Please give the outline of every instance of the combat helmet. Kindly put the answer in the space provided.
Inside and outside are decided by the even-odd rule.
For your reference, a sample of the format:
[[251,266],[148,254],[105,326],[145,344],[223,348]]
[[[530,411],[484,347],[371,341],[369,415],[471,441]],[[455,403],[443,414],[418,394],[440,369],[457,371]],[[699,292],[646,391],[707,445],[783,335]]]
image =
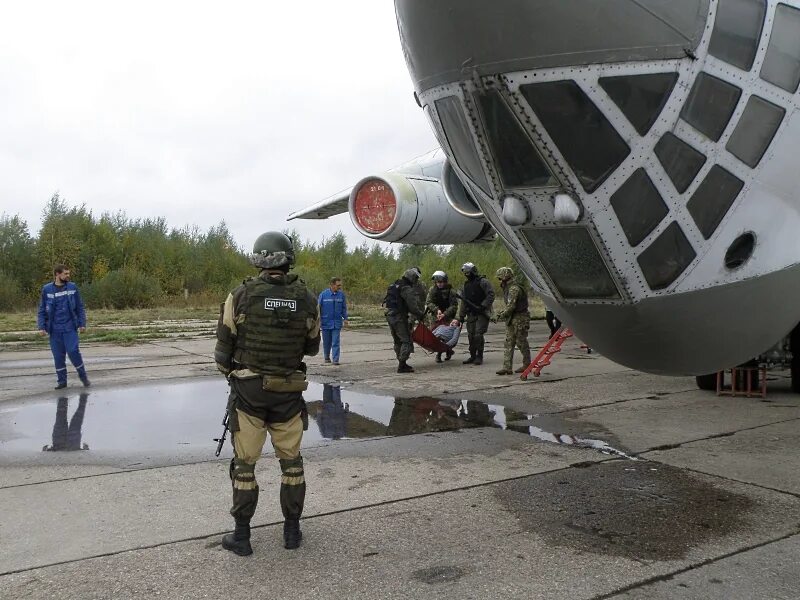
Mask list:
[[471,262],[465,262],[461,268],[461,272],[466,275],[477,275],[478,271],[476,265]]
[[411,283],[414,284],[418,281],[420,276],[419,271],[413,267],[408,269],[404,272],[403,277],[404,278]]
[[508,267],[500,267],[496,272],[496,278],[500,280],[506,280],[510,279],[514,277],[514,273],[512,269]]
[[436,282],[442,281],[443,282],[448,282],[448,278],[447,273],[441,270],[436,270],[432,275],[431,279]]
[[251,264],[262,269],[276,269],[286,267],[290,268],[295,263],[295,258],[292,239],[282,233],[274,231],[270,231],[262,234],[258,237],[254,244],[252,254],[248,257]]

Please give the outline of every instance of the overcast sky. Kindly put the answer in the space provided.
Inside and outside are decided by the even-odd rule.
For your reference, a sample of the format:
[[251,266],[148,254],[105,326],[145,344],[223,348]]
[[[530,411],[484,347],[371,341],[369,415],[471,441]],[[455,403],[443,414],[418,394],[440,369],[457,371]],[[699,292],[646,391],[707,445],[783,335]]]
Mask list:
[[437,147],[421,110],[416,105],[399,42],[391,0],[277,2],[131,1],[24,2],[4,3],[0,17],[0,212],[23,217],[35,236],[46,200],[57,190],[70,205],[85,204],[95,215],[122,210],[131,218],[163,216],[172,228],[195,224],[204,230],[224,219],[240,245],[248,247],[263,230],[294,228],[306,239],[319,240],[341,229],[353,244],[362,241],[345,214],[326,221],[284,221],[287,215],[349,186],[365,175],[381,172]]

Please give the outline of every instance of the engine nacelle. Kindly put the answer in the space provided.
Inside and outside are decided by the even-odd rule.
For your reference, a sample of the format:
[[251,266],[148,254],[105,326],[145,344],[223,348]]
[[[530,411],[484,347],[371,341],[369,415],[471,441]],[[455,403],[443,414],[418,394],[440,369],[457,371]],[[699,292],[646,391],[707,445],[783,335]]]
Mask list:
[[[479,212],[469,217],[452,207],[440,180],[429,177],[409,176],[394,172],[389,172],[376,176],[368,176],[354,185],[349,198],[349,213],[353,224],[359,232],[370,238],[390,242],[400,242],[412,244],[444,244],[465,243],[491,239],[493,235],[491,227],[479,217]],[[471,201],[461,186],[465,196],[459,200],[465,203]]]

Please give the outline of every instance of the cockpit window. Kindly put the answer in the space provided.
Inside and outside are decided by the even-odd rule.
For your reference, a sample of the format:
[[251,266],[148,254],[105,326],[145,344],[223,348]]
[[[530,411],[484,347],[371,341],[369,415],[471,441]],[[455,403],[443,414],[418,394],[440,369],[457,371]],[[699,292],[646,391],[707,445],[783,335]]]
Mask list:
[[705,156],[673,134],[668,131],[655,146],[654,150],[657,157],[679,193],[683,193],[691,184],[706,161]]
[[560,227],[556,228],[530,228],[519,230],[528,242],[555,286],[564,299],[620,299],[620,294],[588,230],[582,227]]
[[751,69],[757,50],[766,11],[766,0],[719,0],[715,21],[708,53],[747,72]]
[[653,290],[663,289],[669,286],[688,266],[695,259],[696,253],[677,222],[673,221],[653,242],[649,247],[640,254],[638,261],[649,287]]
[[745,109],[725,148],[743,162],[753,168],[758,164],[770,144],[782,121],[785,114],[785,109],[754,95],[749,98]]
[[709,239],[714,232],[736,198],[744,185],[742,181],[718,165],[714,165],[705,178],[694,193],[687,204],[687,208],[705,239]]
[[668,99],[678,77],[677,73],[657,73],[653,74],[630,75],[600,78],[599,83],[635,128],[640,135],[644,136],[650,129],[660,114]]
[[475,100],[480,109],[489,143],[503,183],[509,187],[532,187],[555,186],[557,182],[522,127],[497,90],[487,92],[475,94]]
[[640,167],[612,196],[610,201],[625,234],[631,246],[636,246],[649,235],[669,212],[668,208],[644,169]]
[[556,81],[522,85],[520,90],[538,117],[585,190],[590,193],[596,190],[624,160],[630,152],[630,148],[597,107],[574,81]]
[[449,146],[454,156],[455,162],[478,187],[488,195],[490,195],[488,183],[460,102],[456,96],[450,96],[435,101],[436,109]]
[[776,9],[773,28],[770,38],[769,44],[760,73],[761,78],[792,93],[796,92],[800,83],[800,10],[784,4],[779,4]]
[[715,142],[719,140],[729,121],[741,95],[741,90],[735,86],[709,74],[701,72],[698,76],[680,115],[685,120],[696,129]]

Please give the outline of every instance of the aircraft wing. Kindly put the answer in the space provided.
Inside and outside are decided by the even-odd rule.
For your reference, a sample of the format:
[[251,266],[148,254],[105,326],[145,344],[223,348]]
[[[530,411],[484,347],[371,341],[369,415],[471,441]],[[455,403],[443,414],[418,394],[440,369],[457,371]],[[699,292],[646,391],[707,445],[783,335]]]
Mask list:
[[325,219],[343,213],[348,212],[348,203],[352,187],[349,187],[310,206],[290,214],[286,220],[291,220],[300,218],[305,219]]

